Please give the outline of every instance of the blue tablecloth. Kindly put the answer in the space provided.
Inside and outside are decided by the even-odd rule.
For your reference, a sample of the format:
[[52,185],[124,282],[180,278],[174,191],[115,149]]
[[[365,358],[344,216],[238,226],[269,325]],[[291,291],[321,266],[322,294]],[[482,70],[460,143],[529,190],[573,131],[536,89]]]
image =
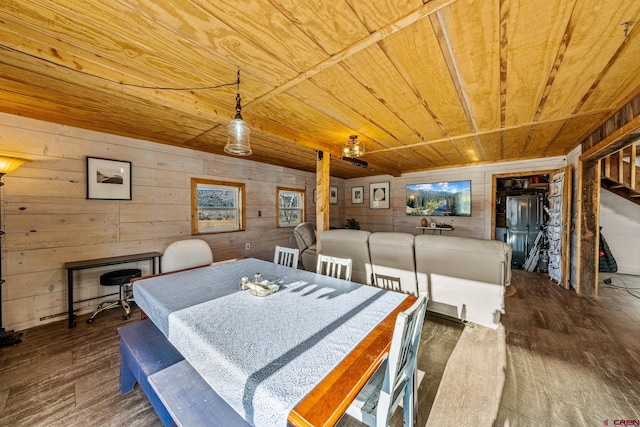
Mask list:
[[[376,325],[398,306],[406,295],[285,267],[254,259],[244,260],[136,281],[133,293],[137,303],[186,359],[221,397],[250,423],[257,426],[284,426],[292,408],[341,362]],[[247,290],[241,292],[239,285],[242,276],[252,277],[257,272],[281,285],[280,291],[265,297],[252,296]]]

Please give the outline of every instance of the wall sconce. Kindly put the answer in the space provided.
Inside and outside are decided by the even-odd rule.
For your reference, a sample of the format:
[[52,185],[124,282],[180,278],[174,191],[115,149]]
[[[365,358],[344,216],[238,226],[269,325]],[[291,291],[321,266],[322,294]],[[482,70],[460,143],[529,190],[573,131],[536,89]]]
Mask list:
[[238,69],[236,104],[236,116],[227,127],[227,134],[228,138],[226,146],[224,148],[225,152],[233,155],[248,156],[252,154],[252,151],[250,147],[250,136],[251,130],[243,119],[241,113],[241,97],[239,92],[240,80],[240,72]]
[[[14,333],[14,331],[6,331],[2,325],[2,309],[1,288],[5,281],[2,277],[2,263],[0,259],[0,347],[18,344],[21,340],[18,334]],[[1,191],[3,184],[2,177],[6,174],[14,171],[29,160],[5,156],[0,156],[0,208],[2,208]],[[0,222],[0,255],[2,252],[2,238],[5,233],[2,229],[2,225]],[[1,220],[2,215],[0,215]]]
[[356,135],[351,135],[348,141],[343,144],[343,157],[356,158],[365,155],[365,148],[364,143],[358,141]]

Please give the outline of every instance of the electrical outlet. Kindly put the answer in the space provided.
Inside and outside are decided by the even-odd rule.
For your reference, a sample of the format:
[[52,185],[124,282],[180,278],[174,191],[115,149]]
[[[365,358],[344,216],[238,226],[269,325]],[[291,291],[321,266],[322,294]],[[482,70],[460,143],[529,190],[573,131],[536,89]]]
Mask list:
[[245,245],[245,249],[248,250],[250,250],[250,243],[246,243]]

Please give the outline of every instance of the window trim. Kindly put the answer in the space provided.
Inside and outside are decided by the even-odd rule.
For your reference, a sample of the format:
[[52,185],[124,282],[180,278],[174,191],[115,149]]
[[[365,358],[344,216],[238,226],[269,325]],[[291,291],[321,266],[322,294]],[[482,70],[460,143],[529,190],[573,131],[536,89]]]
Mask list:
[[305,200],[306,196],[306,189],[283,187],[278,186],[276,189],[276,228],[292,228],[299,224],[287,225],[280,225],[280,192],[292,192],[299,193],[301,198],[300,203],[300,208],[295,210],[300,210],[300,223],[305,222],[306,218]]
[[[246,209],[245,184],[240,182],[223,181],[199,178],[191,178],[191,215],[192,235],[200,235],[236,232],[245,230],[246,218]],[[224,187],[234,187],[238,192],[238,206],[236,207],[238,219],[238,227],[231,230],[209,231],[201,231],[198,222],[198,197],[197,190],[199,185],[204,185]]]

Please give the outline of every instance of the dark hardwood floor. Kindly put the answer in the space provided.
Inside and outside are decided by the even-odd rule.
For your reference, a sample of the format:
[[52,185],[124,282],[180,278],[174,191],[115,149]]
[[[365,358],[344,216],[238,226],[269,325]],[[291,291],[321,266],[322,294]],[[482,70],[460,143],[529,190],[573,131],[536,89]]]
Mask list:
[[[600,296],[596,298],[579,297],[573,292],[551,284],[546,280],[526,280],[527,273],[517,272],[518,292],[515,297],[507,299],[507,314],[503,322],[506,333],[506,354],[505,383],[501,394],[498,414],[494,426],[603,426],[607,419],[612,426],[615,420],[640,420],[640,277],[600,272]],[[601,283],[605,278],[611,278],[612,286]],[[624,287],[635,288],[628,292]]]
[[[89,315],[79,317],[75,329],[68,329],[66,320],[24,331],[21,344],[0,349],[0,426],[163,426],[144,395],[138,387],[129,395],[121,396],[119,392],[119,371],[120,361],[117,328],[127,323],[121,317],[124,312],[120,309],[114,309],[100,314],[92,325],[85,322]],[[137,308],[130,321],[138,320],[140,316]]]
[[[420,373],[418,426],[602,426],[607,418],[611,426],[616,419],[640,420],[640,301],[623,289],[602,286],[599,298],[583,298],[554,284],[541,274],[514,271],[513,285],[518,289],[515,295],[506,299],[507,314],[502,317],[502,325],[496,331],[479,326],[472,327],[429,315],[424,325],[418,365]],[[161,426],[160,422],[138,386],[130,395],[120,396],[118,384],[119,363],[117,328],[125,323],[118,308],[100,315],[93,324],[87,324],[83,315],[74,330],[69,330],[63,321],[24,331],[23,342],[17,346],[0,349],[0,426]],[[640,288],[640,277],[602,273],[601,279],[611,277],[613,286]],[[396,412],[392,426],[402,426],[401,412]],[[351,419],[345,416],[339,426],[358,425]],[[135,310],[131,322],[140,316]]]

